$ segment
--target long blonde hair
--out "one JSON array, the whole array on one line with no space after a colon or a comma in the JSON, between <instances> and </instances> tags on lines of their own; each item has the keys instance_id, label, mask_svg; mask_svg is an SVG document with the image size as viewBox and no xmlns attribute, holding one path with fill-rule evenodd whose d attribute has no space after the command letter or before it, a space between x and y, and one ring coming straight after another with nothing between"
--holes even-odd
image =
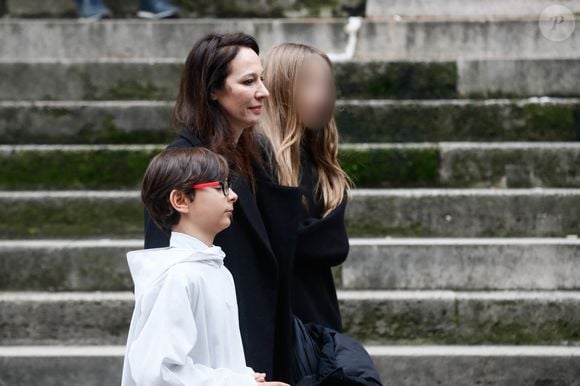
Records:
<instances>
[{"instance_id":1,"label":"long blonde hair","mask_svg":"<svg viewBox=\"0 0 580 386\"><path fill-rule=\"evenodd\" d=\"M320 50L303 44L283 43L273 48L268 54L264 62L264 82L271 95L264 102L264 113L258 128L269 140L273 148L279 184L290 186L299 186L301 144L307 145L312 153L318 174L318 179L315 184L315 195L323 199L323 217L340 205L353 183L338 163L338 147L339 135L333 115L321 130L307 130L299 118L295 99L296 93L297 75L304 61L312 55L318 55L326 61L332 71L332 63L326 54ZM334 97L331 108L334 109Z\"/></svg>"}]
</instances>

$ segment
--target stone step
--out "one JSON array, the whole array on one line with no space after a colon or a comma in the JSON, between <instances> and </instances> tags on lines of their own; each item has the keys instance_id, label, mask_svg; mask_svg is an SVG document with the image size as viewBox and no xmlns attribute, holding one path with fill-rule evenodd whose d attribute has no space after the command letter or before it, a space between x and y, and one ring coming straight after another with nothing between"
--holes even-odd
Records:
<instances>
[{"instance_id":1,"label":"stone step","mask_svg":"<svg viewBox=\"0 0 580 386\"><path fill-rule=\"evenodd\" d=\"M580 314L578 307L580 300L580 292L566 291L509 291L487 292L421 291L339 291L339 299L344 329L351 335L364 342L374 344L394 343L479 344L561 344L578 345L580 341Z\"/></svg>"},{"instance_id":2,"label":"stone step","mask_svg":"<svg viewBox=\"0 0 580 386\"><path fill-rule=\"evenodd\" d=\"M442 18L463 18L467 17L492 18L516 18L524 16L531 17L539 17L546 8L555 4L552 0L513 0L508 3L502 0L488 0L484 2L477 0L366 0L366 16L370 18L389 17L397 16L402 18L407 17ZM580 13L580 2L573 0L560 0L557 4L576 14Z\"/></svg>"},{"instance_id":3,"label":"stone step","mask_svg":"<svg viewBox=\"0 0 580 386\"><path fill-rule=\"evenodd\" d=\"M53 346L0 346L0 383L4 385L35 386L39 385L50 386L93 386L116 385L121 384L124 350L125 346L72 346L66 347L59 345Z\"/></svg>"},{"instance_id":4,"label":"stone step","mask_svg":"<svg viewBox=\"0 0 580 386\"><path fill-rule=\"evenodd\" d=\"M176 96L184 59L107 59L101 60L54 59L50 60L13 61L0 60L0 80L4 86L0 90L0 100L111 100L158 99L172 100ZM490 78L494 66L484 61L466 62L459 65L454 62L357 62L335 62L335 74L338 97L363 98L453 98L459 96L459 89L468 88L471 94L480 95L490 92L482 85L475 84L477 68L472 68L477 64L485 68L485 76ZM575 96L580 94L574 85L578 84L577 78L571 75L568 83L553 79L558 88L553 83L541 85L541 80L527 78L531 67L536 71L549 72L564 68L575 72L577 60L535 60L514 62L512 71L520 73L519 68L526 67L527 72L522 72L524 79L511 83L511 87L525 87L520 96L540 95ZM460 70L469 71L470 79L461 79ZM509 95L509 85L505 85L502 94ZM505 67L511 66L505 61L501 61Z\"/></svg>"},{"instance_id":5,"label":"stone step","mask_svg":"<svg viewBox=\"0 0 580 386\"><path fill-rule=\"evenodd\" d=\"M193 18L204 17L323 17L333 16L362 15L365 9L363 0L345 0L318 2L291 1L261 2L258 7L252 0L237 0L236 2L188 1L177 0L172 3L180 5L181 11L180 16ZM76 17L75 3L67 0L5 0L4 11L0 10L0 14L13 18L35 18ZM105 0L104 2L111 10L115 18L134 17L138 12L138 1L121 1Z\"/></svg>"},{"instance_id":6,"label":"stone step","mask_svg":"<svg viewBox=\"0 0 580 386\"><path fill-rule=\"evenodd\" d=\"M342 166L354 181L357 187L488 187L580 187L580 143L423 143L419 144L342 144L338 156ZM0 172L0 190L66 189L137 189L147 166L152 157L163 149L164 145L0 145L0 163L4 165Z\"/></svg>"},{"instance_id":7,"label":"stone step","mask_svg":"<svg viewBox=\"0 0 580 386\"><path fill-rule=\"evenodd\" d=\"M0 291L127 291L132 290L133 286L126 259L126 252L143 248L143 240L137 239L122 240L96 239L76 240L6 240L0 241Z\"/></svg>"},{"instance_id":8,"label":"stone step","mask_svg":"<svg viewBox=\"0 0 580 386\"><path fill-rule=\"evenodd\" d=\"M338 100L335 116L344 142L401 142L458 141L572 141L580 140L580 99L572 98L547 98L467 100ZM5 144L96 143L165 143L175 137L175 130L170 128L170 111L173 103L168 101L0 101L0 142Z\"/></svg>"},{"instance_id":9,"label":"stone step","mask_svg":"<svg viewBox=\"0 0 580 386\"><path fill-rule=\"evenodd\" d=\"M580 290L580 266L577 261L580 254L580 240L576 238L472 239L355 238L350 241L351 246L348 260L334 271L337 287L345 289L437 290L442 289L469 290ZM128 251L143 248L143 241L139 239L119 240L74 240L0 240L0 291L127 291L132 289L132 283L125 256Z\"/></svg>"},{"instance_id":10,"label":"stone step","mask_svg":"<svg viewBox=\"0 0 580 386\"><path fill-rule=\"evenodd\" d=\"M546 384L575 386L580 375L580 369L577 365L580 355L580 348L552 346L365 346L373 359L385 386L431 386L435 384L444 384L450 386L463 386L467 384L492 384L498 386L517 386ZM35 386L41 383L47 386L74 385L96 386L120 384L125 346L0 346L0 381L7 385Z\"/></svg>"},{"instance_id":11,"label":"stone step","mask_svg":"<svg viewBox=\"0 0 580 386\"><path fill-rule=\"evenodd\" d=\"M74 20L43 20L5 19L0 22L0 35L5 43L0 46L0 57L8 59L74 58L175 58L183 60L195 40L210 32L235 32L242 31L254 35L264 51L277 44L286 41L302 42L316 46L338 57L349 59L404 61L474 59L529 59L580 58L580 45L573 29L568 38L559 41L561 34L548 28L540 29L537 15L528 19L508 20L418 20L410 19L362 20L360 30L349 40L345 27L348 21L343 19L195 19L168 21L113 20L96 23L85 23Z\"/></svg>"},{"instance_id":12,"label":"stone step","mask_svg":"<svg viewBox=\"0 0 580 386\"><path fill-rule=\"evenodd\" d=\"M580 369L577 365L580 355L580 348L552 346L367 346L366 350L371 354L385 386L431 386L435 384L444 384L450 386L463 386L467 384L481 384L501 386L517 386L546 384L575 386L580 376ZM96 386L120 384L125 346L2 346L0 350L0 381L7 385L35 386L41 383L47 386L73 385Z\"/></svg>"},{"instance_id":13,"label":"stone step","mask_svg":"<svg viewBox=\"0 0 580 386\"><path fill-rule=\"evenodd\" d=\"M455 386L478 385L513 386L536 385L577 385L580 378L580 366L577 365L580 353L580 349L575 347L531 346L517 347L505 346L366 346L372 356L380 372L384 386L427 386L440 385Z\"/></svg>"},{"instance_id":14,"label":"stone step","mask_svg":"<svg viewBox=\"0 0 580 386\"><path fill-rule=\"evenodd\" d=\"M561 237L580 234L580 189L536 189L355 189L347 209L347 226L351 237L403 236L408 237ZM12 191L0 193L0 239L68 238L109 237L117 239L143 237L143 211L138 191Z\"/></svg>"},{"instance_id":15,"label":"stone step","mask_svg":"<svg viewBox=\"0 0 580 386\"><path fill-rule=\"evenodd\" d=\"M468 239L427 239L389 238L373 239L360 238L351 240L351 251L347 260L334 273L340 288L349 289L427 289L434 290L445 289L468 290L565 290L580 289L580 239L576 238ZM17 269L18 273L27 270Z\"/></svg>"},{"instance_id":16,"label":"stone step","mask_svg":"<svg viewBox=\"0 0 580 386\"><path fill-rule=\"evenodd\" d=\"M538 59L534 60L460 60L456 62L338 62L334 64L338 98L402 98L422 99L472 97L517 97L540 96L573 97L580 95L580 59ZM0 100L156 100L172 100L176 95L183 60L161 59L77 60L69 59L17 61L0 60Z\"/></svg>"},{"instance_id":17,"label":"stone step","mask_svg":"<svg viewBox=\"0 0 580 386\"><path fill-rule=\"evenodd\" d=\"M338 291L339 299L345 332L363 342L370 344L506 344L526 345L547 344L580 345L580 292L570 291L537 291L465 292L443 291ZM0 345L72 344L125 344L134 301L132 292L4 292L0 294L1 315Z\"/></svg>"},{"instance_id":18,"label":"stone step","mask_svg":"<svg viewBox=\"0 0 580 386\"><path fill-rule=\"evenodd\" d=\"M487 189L421 189L399 190L361 189L355 193L347 211L347 224L352 236L373 236L464 237L560 237L568 235L576 235L580 233L580 190L576 189L509 189L505 190Z\"/></svg>"}]
</instances>

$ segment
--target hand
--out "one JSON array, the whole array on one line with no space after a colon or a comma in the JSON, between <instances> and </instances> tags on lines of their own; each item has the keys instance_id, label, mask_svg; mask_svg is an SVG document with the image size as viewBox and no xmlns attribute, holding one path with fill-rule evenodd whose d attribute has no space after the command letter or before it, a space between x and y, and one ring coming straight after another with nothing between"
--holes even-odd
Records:
<instances>
[{"instance_id":1,"label":"hand","mask_svg":"<svg viewBox=\"0 0 580 386\"><path fill-rule=\"evenodd\" d=\"M268 381L266 381L266 374L264 373L254 373L254 378L256 381L261 386L289 386L291 385L282 382Z\"/></svg>"}]
</instances>

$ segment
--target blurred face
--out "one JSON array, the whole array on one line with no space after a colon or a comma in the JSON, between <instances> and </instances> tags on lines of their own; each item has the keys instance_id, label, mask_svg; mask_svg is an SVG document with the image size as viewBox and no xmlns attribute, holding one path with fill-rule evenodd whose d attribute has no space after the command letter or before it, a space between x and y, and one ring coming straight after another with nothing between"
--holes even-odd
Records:
<instances>
[{"instance_id":1,"label":"blurred face","mask_svg":"<svg viewBox=\"0 0 580 386\"><path fill-rule=\"evenodd\" d=\"M329 122L332 117L335 99L335 90L333 73L328 63L320 55L310 55L304 62L299 71L296 86L296 102L298 115L304 126L311 129L321 129Z\"/></svg>"},{"instance_id":2,"label":"blurred face","mask_svg":"<svg viewBox=\"0 0 580 386\"><path fill-rule=\"evenodd\" d=\"M245 128L252 127L258 122L262 112L262 107L263 101L269 94L262 81L262 74L263 70L259 56L252 49L245 47L241 47L237 55L229 64L229 74L222 89L217 91L212 94L212 98L220 104L226 115L232 127L237 133L238 137Z\"/></svg>"}]
</instances>

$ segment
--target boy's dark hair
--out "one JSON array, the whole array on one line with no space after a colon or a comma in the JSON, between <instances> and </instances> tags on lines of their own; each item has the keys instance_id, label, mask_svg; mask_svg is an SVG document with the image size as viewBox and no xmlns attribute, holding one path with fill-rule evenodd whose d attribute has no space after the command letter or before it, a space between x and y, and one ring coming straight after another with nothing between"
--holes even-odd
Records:
<instances>
[{"instance_id":1,"label":"boy's dark hair","mask_svg":"<svg viewBox=\"0 0 580 386\"><path fill-rule=\"evenodd\" d=\"M172 206L169 199L171 191L175 189L184 192L193 200L195 196L195 191L192 186L199 183L218 181L226 181L229 171L228 164L225 158L205 148L171 148L165 150L153 158L146 171L142 183L141 198L145 207L156 224L161 228L167 231L171 231L173 226L177 225L180 219L180 214Z\"/></svg>"}]
</instances>

